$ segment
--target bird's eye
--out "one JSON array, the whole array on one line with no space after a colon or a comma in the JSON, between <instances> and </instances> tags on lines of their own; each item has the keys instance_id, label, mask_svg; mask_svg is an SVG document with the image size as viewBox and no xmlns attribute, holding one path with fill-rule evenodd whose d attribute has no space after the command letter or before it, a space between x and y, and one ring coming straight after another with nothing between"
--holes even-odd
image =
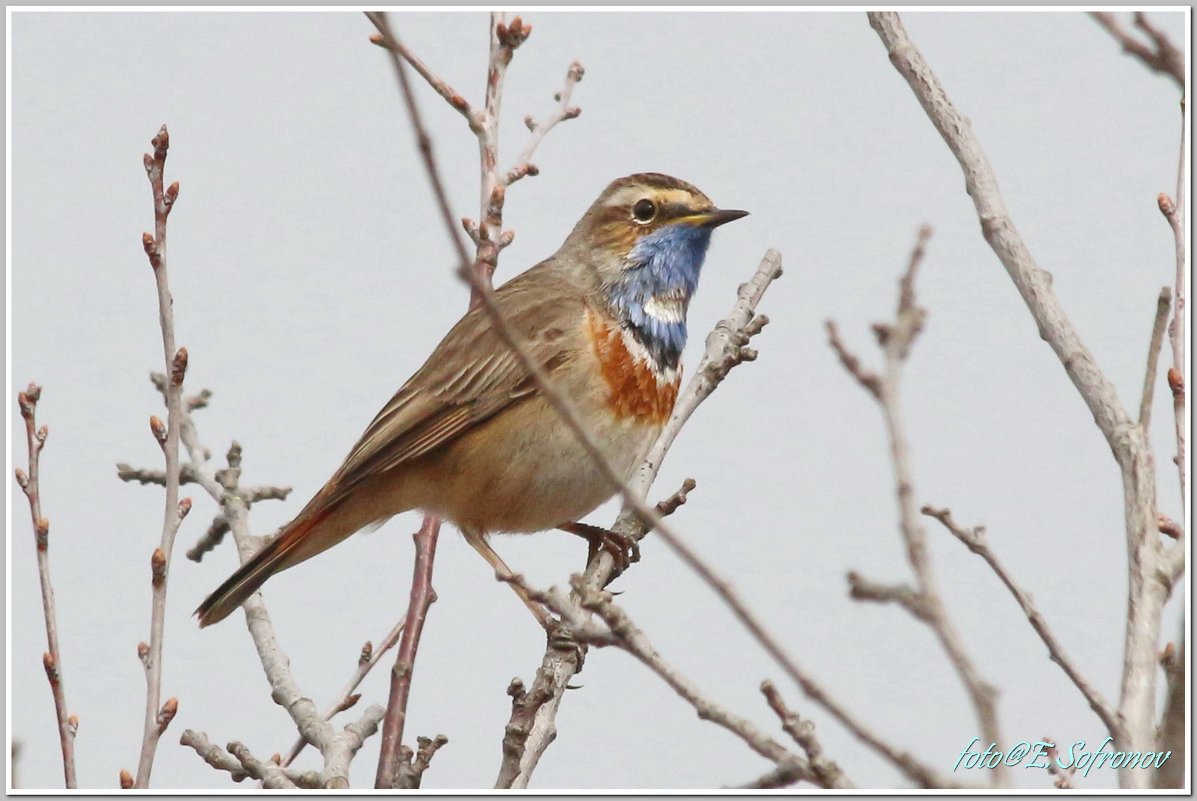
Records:
<instances>
[{"instance_id":1,"label":"bird's eye","mask_svg":"<svg viewBox=\"0 0 1197 801\"><path fill-rule=\"evenodd\" d=\"M637 201L632 210L633 216L636 221L642 223L648 223L654 218L657 212L657 206L648 198Z\"/></svg>"}]
</instances>

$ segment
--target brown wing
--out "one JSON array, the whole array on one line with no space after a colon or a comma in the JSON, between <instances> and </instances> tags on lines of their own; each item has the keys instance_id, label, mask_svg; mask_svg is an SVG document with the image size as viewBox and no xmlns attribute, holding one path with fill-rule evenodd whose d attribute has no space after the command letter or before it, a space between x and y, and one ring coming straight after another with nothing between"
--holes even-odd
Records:
<instances>
[{"instance_id":1,"label":"brown wing","mask_svg":"<svg viewBox=\"0 0 1197 801\"><path fill-rule=\"evenodd\" d=\"M509 406L538 393L534 380L501 338L484 309L472 309L453 327L427 360L376 416L337 472L309 507L328 507L338 502L354 487L394 469L473 428ZM530 354L551 373L572 361L578 341L585 301L582 291L549 260L516 277L495 292L498 306L523 339Z\"/></svg>"}]
</instances>

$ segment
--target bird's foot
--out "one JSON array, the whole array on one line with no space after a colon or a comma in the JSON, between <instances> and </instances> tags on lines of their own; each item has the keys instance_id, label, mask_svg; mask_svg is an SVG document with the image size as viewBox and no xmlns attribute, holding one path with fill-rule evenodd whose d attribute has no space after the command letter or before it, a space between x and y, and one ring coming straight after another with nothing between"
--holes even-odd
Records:
<instances>
[{"instance_id":1,"label":"bird's foot","mask_svg":"<svg viewBox=\"0 0 1197 801\"><path fill-rule=\"evenodd\" d=\"M603 528L576 522L561 524L558 528L586 539L589 545L587 563L601 551L606 551L613 557L615 564L615 571L607 583L623 573L631 564L640 561L640 550L638 542L630 536Z\"/></svg>"}]
</instances>

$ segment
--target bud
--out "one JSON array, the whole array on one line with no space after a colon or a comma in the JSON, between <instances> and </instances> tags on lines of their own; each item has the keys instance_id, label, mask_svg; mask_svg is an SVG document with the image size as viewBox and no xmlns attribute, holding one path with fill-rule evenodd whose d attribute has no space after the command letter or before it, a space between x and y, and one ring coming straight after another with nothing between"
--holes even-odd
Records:
<instances>
[{"instance_id":1,"label":"bud","mask_svg":"<svg viewBox=\"0 0 1197 801\"><path fill-rule=\"evenodd\" d=\"M182 384L186 371L188 363L188 350L184 347L180 347L172 360L170 380L172 386L177 387Z\"/></svg>"},{"instance_id":2,"label":"bud","mask_svg":"<svg viewBox=\"0 0 1197 801\"><path fill-rule=\"evenodd\" d=\"M143 663L146 662L149 656L149 645L143 641L138 643L137 648L137 653L139 658Z\"/></svg>"},{"instance_id":3,"label":"bud","mask_svg":"<svg viewBox=\"0 0 1197 801\"><path fill-rule=\"evenodd\" d=\"M67 720L70 735L74 737L77 733L79 724L79 717L75 714L71 714Z\"/></svg>"},{"instance_id":4,"label":"bud","mask_svg":"<svg viewBox=\"0 0 1197 801\"><path fill-rule=\"evenodd\" d=\"M359 664L365 664L369 662L373 654L373 646L371 641L366 641L361 650L359 657Z\"/></svg>"},{"instance_id":5,"label":"bud","mask_svg":"<svg viewBox=\"0 0 1197 801\"><path fill-rule=\"evenodd\" d=\"M155 587L159 586L165 580L166 566L166 560L164 552L161 548L154 548L151 559L152 583Z\"/></svg>"},{"instance_id":6,"label":"bud","mask_svg":"<svg viewBox=\"0 0 1197 801\"><path fill-rule=\"evenodd\" d=\"M132 775L129 771L122 769L119 775L119 780L121 789L132 789L134 785L134 779Z\"/></svg>"},{"instance_id":7,"label":"bud","mask_svg":"<svg viewBox=\"0 0 1197 801\"><path fill-rule=\"evenodd\" d=\"M48 678L51 684L57 684L59 680L57 661L52 653L48 652L44 652L43 657L43 665Z\"/></svg>"},{"instance_id":8,"label":"bud","mask_svg":"<svg viewBox=\"0 0 1197 801\"><path fill-rule=\"evenodd\" d=\"M143 248L150 262L152 268L156 270L161 266L161 260L156 241L150 233L147 232L142 234L142 240Z\"/></svg>"},{"instance_id":9,"label":"bud","mask_svg":"<svg viewBox=\"0 0 1197 801\"><path fill-rule=\"evenodd\" d=\"M150 141L155 150L155 157L160 158L165 158L165 152L169 147L169 133L164 123L160 128L158 134Z\"/></svg>"},{"instance_id":10,"label":"bud","mask_svg":"<svg viewBox=\"0 0 1197 801\"><path fill-rule=\"evenodd\" d=\"M179 191L179 183L176 181L170 184L165 191L164 196L164 201L168 206L172 205L177 198Z\"/></svg>"},{"instance_id":11,"label":"bud","mask_svg":"<svg viewBox=\"0 0 1197 801\"><path fill-rule=\"evenodd\" d=\"M1167 375L1169 386L1175 397L1179 398L1183 398L1184 394L1184 378L1182 373L1175 368L1170 368Z\"/></svg>"},{"instance_id":12,"label":"bud","mask_svg":"<svg viewBox=\"0 0 1197 801\"><path fill-rule=\"evenodd\" d=\"M153 435L160 445L164 445L167 437L167 432L165 423L158 416L151 416L149 420L150 429Z\"/></svg>"},{"instance_id":13,"label":"bud","mask_svg":"<svg viewBox=\"0 0 1197 801\"><path fill-rule=\"evenodd\" d=\"M192 507L192 499L189 497L185 497L179 501L178 508L178 512L180 520L184 519L188 514Z\"/></svg>"},{"instance_id":14,"label":"bud","mask_svg":"<svg viewBox=\"0 0 1197 801\"><path fill-rule=\"evenodd\" d=\"M163 705L157 717L157 721L160 731L164 731L176 715L178 708L178 699L175 697L170 697Z\"/></svg>"},{"instance_id":15,"label":"bud","mask_svg":"<svg viewBox=\"0 0 1197 801\"><path fill-rule=\"evenodd\" d=\"M49 520L43 517L36 520L35 531L35 540L38 551L45 551L48 544Z\"/></svg>"},{"instance_id":16,"label":"bud","mask_svg":"<svg viewBox=\"0 0 1197 801\"><path fill-rule=\"evenodd\" d=\"M1165 193L1160 193L1157 198L1157 203L1160 210L1166 217L1172 217L1176 212L1176 206L1172 199Z\"/></svg>"}]
</instances>

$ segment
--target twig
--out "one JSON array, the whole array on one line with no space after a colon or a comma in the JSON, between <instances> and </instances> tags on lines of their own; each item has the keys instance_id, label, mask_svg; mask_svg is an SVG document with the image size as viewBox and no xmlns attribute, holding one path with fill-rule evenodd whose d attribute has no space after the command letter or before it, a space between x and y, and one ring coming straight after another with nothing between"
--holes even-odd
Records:
<instances>
[{"instance_id":1,"label":"twig","mask_svg":"<svg viewBox=\"0 0 1197 801\"><path fill-rule=\"evenodd\" d=\"M804 781L819 783L818 779L806 760L793 753L750 721L735 714L709 698L689 679L662 658L647 637L613 601L610 593L588 587L580 575L575 574L570 581L573 592L569 595L553 588L544 593L538 593L523 585L531 594L560 616L572 634L580 641L600 645L613 645L630 654L647 667L696 710L699 718L713 723L731 732L757 753ZM588 613L595 613L603 622L605 627L596 627L588 619ZM834 787L843 788L853 786L839 773ZM519 577L508 577L513 581L523 582Z\"/></svg>"},{"instance_id":2,"label":"twig","mask_svg":"<svg viewBox=\"0 0 1197 801\"><path fill-rule=\"evenodd\" d=\"M895 318L891 324L874 324L873 329L884 356L884 367L880 375L866 371L840 341L834 323L827 321L829 340L847 371L875 398L881 410L889 441L891 466L893 471L900 517L900 529L917 585L915 589L879 587L850 574L854 597L899 602L932 629L969 694L981 733L987 742L1001 743L996 702L997 690L981 676L968 653L944 606L926 544L927 538L914 499L914 483L910 444L907 440L900 391L902 373L911 348L922 327L926 312L915 303L915 280L931 231L925 225L920 230L906 269L899 283L899 296ZM1005 765L999 763L990 773L993 785L1000 786L1007 782Z\"/></svg>"},{"instance_id":3,"label":"twig","mask_svg":"<svg viewBox=\"0 0 1197 801\"><path fill-rule=\"evenodd\" d=\"M490 25L490 54L483 112L479 112L400 42L382 12L366 12L366 16L379 32L371 41L388 49L436 201L458 258L459 271L473 271L477 285L490 289L500 250L512 242L514 233L502 230L502 214L507 185L522 177L538 173L529 160L550 129L562 120L576 117L581 111L568 105L574 85L582 79L583 69L575 62L570 68L557 112L542 126L530 125L532 138L515 167L503 174L498 165L498 132L503 81L514 52L532 31L518 16L507 25L503 13L492 13ZM472 263L457 233L427 131L424 125L404 66L406 61L454 108L463 115L478 139L481 175L480 222L462 221L477 248ZM410 686L410 672L418 646L420 628L411 624L427 596L417 597L418 587L431 588L431 574L439 523L435 518L426 517L421 532L425 532L429 559L420 561L428 572L414 580L408 612L408 624L404 630L391 689L392 703L400 701L405 705ZM389 709L384 726L383 746L375 782L380 786L391 787L396 775L405 709ZM478 289L471 289L471 308L479 303ZM405 655L412 662L402 665Z\"/></svg>"},{"instance_id":4,"label":"twig","mask_svg":"<svg viewBox=\"0 0 1197 801\"><path fill-rule=\"evenodd\" d=\"M659 437L626 486L614 481L626 503L612 530L639 539L660 520L642 502L672 443L695 409L711 394L734 366L755 356L747 346L751 336L760 331L769 320L754 311L772 281L781 275L781 255L772 249L766 253L752 278L740 286L732 311L707 335L705 352L685 391L680 395ZM506 756L497 787L525 788L542 754L556 736L555 718L569 680L581 669L582 649L562 648L550 641L530 692L549 696L536 710L534 721L525 740L517 771L510 770ZM596 590L606 585L616 568L613 556L602 550L589 562L584 575L585 585ZM659 535L710 583L712 573L668 530L657 527ZM714 578L715 589L743 621L746 615L753 623L755 637L764 631L733 594L729 600L730 585ZM565 408L564 420L569 423L568 404L550 385L543 383L544 375L535 364L530 371L555 404L559 414ZM492 304L483 304L501 332L512 333ZM526 365L531 363L518 344L512 350ZM579 441L585 444L589 435L583 430ZM607 465L607 479L617 478ZM505 335L509 348L515 340ZM596 465L603 467L602 453ZM591 459L597 451L590 446ZM582 430L573 424L575 434Z\"/></svg>"},{"instance_id":5,"label":"twig","mask_svg":"<svg viewBox=\"0 0 1197 801\"><path fill-rule=\"evenodd\" d=\"M261 780L265 788L272 789L298 789L300 785L291 779L282 768L270 761L263 761L254 756L246 746L234 740L227 745L227 750L237 761L245 772Z\"/></svg>"},{"instance_id":6,"label":"twig","mask_svg":"<svg viewBox=\"0 0 1197 801\"><path fill-rule=\"evenodd\" d=\"M204 555L218 546L230 529L228 521L223 515L217 514L207 530L185 554L190 561L201 562ZM117 463L117 473L119 480L144 485L154 484L166 486L166 472L162 470L136 468L126 463ZM239 488L239 492L248 507L262 500L285 500L293 490L289 487L270 485ZM211 391L204 389L199 395L183 399L183 405L188 413L200 408L206 408L211 397ZM191 464L181 464L179 471L180 485L197 483L197 477ZM160 392L165 390L165 376L160 373L151 373L151 379Z\"/></svg>"},{"instance_id":7,"label":"twig","mask_svg":"<svg viewBox=\"0 0 1197 801\"><path fill-rule=\"evenodd\" d=\"M895 603L907 610L912 616L924 622L932 622L932 614L930 606L920 592L905 584L882 584L863 577L854 571L850 571L847 575L851 597L855 600L867 601L879 603Z\"/></svg>"},{"instance_id":8,"label":"twig","mask_svg":"<svg viewBox=\"0 0 1197 801\"><path fill-rule=\"evenodd\" d=\"M406 619L406 613L386 635L377 648L368 640L363 646L357 668L347 684L323 713L323 719L330 720L338 713L354 706L361 697L353 692L381 659L383 655L397 644ZM283 767L288 767L306 746L308 742L301 737L295 742L281 763Z\"/></svg>"},{"instance_id":9,"label":"twig","mask_svg":"<svg viewBox=\"0 0 1197 801\"><path fill-rule=\"evenodd\" d=\"M1171 293L1168 287L1163 287L1159 294L1148 354L1147 367L1140 406L1138 422L1147 437L1150 433L1151 409L1158 370L1158 359L1162 345L1163 334L1170 307Z\"/></svg>"},{"instance_id":10,"label":"twig","mask_svg":"<svg viewBox=\"0 0 1197 801\"><path fill-rule=\"evenodd\" d=\"M436 76L400 42L390 28L386 13L381 12L365 12L366 17L374 24L382 38L382 43L389 52L421 156L443 221L460 264L468 264L470 260L458 234L448 199L436 162L431 139L425 127L404 66L404 60L411 64L430 85L469 120L473 120L473 113L464 99Z\"/></svg>"},{"instance_id":11,"label":"twig","mask_svg":"<svg viewBox=\"0 0 1197 801\"><path fill-rule=\"evenodd\" d=\"M147 687L142 744L134 786L140 789L148 788L157 744L167 724L162 723L161 678L167 585L174 540L180 524L190 508L190 499L179 500L180 472L178 451L182 410L182 387L188 360L186 348L176 348L173 315L173 300L169 289L166 250L167 219L178 196L179 184L175 182L164 188L164 167L169 145L168 129L163 125L152 141L154 155L146 154L143 160L153 194L155 234L143 233L143 246L153 271L156 285L166 375L170 376L164 389L167 417L164 432L161 421L151 417L151 429L163 450L165 461L165 494L164 517L160 542L151 559L152 611L148 650L142 660L146 675Z\"/></svg>"},{"instance_id":12,"label":"twig","mask_svg":"<svg viewBox=\"0 0 1197 801\"><path fill-rule=\"evenodd\" d=\"M376 788L392 788L396 780L412 672L428 607L436 599L431 584L440 525L440 518L426 514L419 532L414 537L416 548L415 571L396 664L393 668L387 712L383 724L383 737L375 784ZM465 101L438 79L401 44L391 30L386 15L380 12L367 12L366 16L375 25L390 56L429 180L449 237L458 257L459 269L468 269L469 259L466 250L457 233L448 199L433 152L431 140L424 126L404 64L407 59L426 80L471 121L471 129L475 128L474 116Z\"/></svg>"},{"instance_id":13,"label":"twig","mask_svg":"<svg viewBox=\"0 0 1197 801\"><path fill-rule=\"evenodd\" d=\"M613 480L626 505L614 530L640 538L651 528L726 602L750 633L812 700L823 706L863 740L925 787L956 787L961 786L882 741L831 699L797 664L745 606L729 583L722 579L669 529L640 499L655 476L665 453L681 426L734 365L744 361L749 332L759 331L765 320L754 315L754 308L768 285L780 273L780 255L769 250L751 281L741 286L733 312L707 337L707 349L700 366L650 453L627 486ZM509 787L523 789L542 754L555 736L555 716L568 681L577 672L580 655L576 648L563 649L550 642L532 691L540 690L543 676L550 691L550 699L540 706L520 759L520 770ZM578 421L566 399L558 394L526 352L486 292L483 304L501 335L590 454L609 480L618 479ZM613 571L614 559L602 551L589 564L580 585L594 592L603 586Z\"/></svg>"},{"instance_id":14,"label":"twig","mask_svg":"<svg viewBox=\"0 0 1197 801\"><path fill-rule=\"evenodd\" d=\"M440 96L465 118L478 143L480 160L480 209L478 222L464 217L461 222L475 246L474 268L479 278L489 283L497 266L500 251L513 241L514 232L502 230L502 215L508 187L524 177L540 173L531 159L548 132L562 121L575 118L582 112L578 107L570 105L574 88L584 75L584 68L576 61L569 66L563 88L554 96L559 106L540 124L529 116L524 119L532 135L515 164L505 172L499 167L498 132L503 83L514 52L528 37L532 29L517 16L507 23L503 12L492 13L490 19L490 50L484 99L481 110L477 110L417 57L391 31L384 14L367 11L367 16L379 32L370 41L391 51L409 110L414 108L411 92L402 70L402 61L410 64ZM435 170L430 147L425 148L426 139L419 139L428 169ZM442 215L449 219L443 191L434 180L434 190L441 203ZM477 294L472 293L471 307L478 305ZM421 125L417 129L417 137L426 136ZM459 252L461 262L466 263L465 254ZM454 231L455 246L460 244Z\"/></svg>"},{"instance_id":15,"label":"twig","mask_svg":"<svg viewBox=\"0 0 1197 801\"><path fill-rule=\"evenodd\" d=\"M1165 558L1157 531L1155 464L1146 438L1122 406L1116 390L1080 338L1051 289L1050 276L1038 266L1016 230L999 191L993 171L966 118L958 112L894 12L870 12L868 20L888 50L891 63L904 78L963 169L966 190L974 202L983 234L1019 291L1044 340L1050 345L1088 408L1118 463L1122 476L1129 573L1123 675L1119 713L1128 735L1114 744L1122 751L1149 751L1153 746L1156 669L1155 656L1162 610L1172 586L1166 577L1176 570L1177 557ZM1119 780L1124 788L1140 788L1150 785L1150 772L1122 767Z\"/></svg>"},{"instance_id":16,"label":"twig","mask_svg":"<svg viewBox=\"0 0 1197 801\"><path fill-rule=\"evenodd\" d=\"M413 754L410 748L404 746L400 752L400 758L397 776L394 785L396 789L420 789L422 778L436 752L448 742L448 738L443 735L438 735L434 738L417 737L417 751Z\"/></svg>"},{"instance_id":17,"label":"twig","mask_svg":"<svg viewBox=\"0 0 1197 801\"><path fill-rule=\"evenodd\" d=\"M40 455L48 436L48 427L36 425L36 407L41 395L42 387L31 382L25 391L18 393L18 406L25 425L28 458L26 471L16 468L13 475L28 500L35 540L36 556L48 650L43 654L43 664L53 697L62 755L65 787L72 790L77 787L74 751L74 741L79 719L69 712L64 687L54 591L49 569L48 550L49 521L42 515L40 489ZM16 760L17 744L13 742L13 764Z\"/></svg>"},{"instance_id":18,"label":"twig","mask_svg":"<svg viewBox=\"0 0 1197 801\"><path fill-rule=\"evenodd\" d=\"M844 778L842 771L835 762L827 759L823 755L823 747L816 735L813 721L801 719L797 713L789 709L780 693L770 681L766 680L761 683L760 689L770 707L778 717L784 730L806 753L811 768L820 786L827 788L833 787L844 788L853 786Z\"/></svg>"},{"instance_id":19,"label":"twig","mask_svg":"<svg viewBox=\"0 0 1197 801\"><path fill-rule=\"evenodd\" d=\"M1074 789L1072 778L1077 770L1075 761L1068 770L1064 770L1058 763L1059 752L1056 746L1057 740L1045 736L1041 741L1051 744L1044 750L1048 760L1047 769L1049 774L1055 777L1054 784L1056 788L1061 790Z\"/></svg>"},{"instance_id":20,"label":"twig","mask_svg":"<svg viewBox=\"0 0 1197 801\"><path fill-rule=\"evenodd\" d=\"M1182 616L1180 627L1179 649L1170 642L1159 659L1166 678L1168 688L1156 747L1157 751L1172 751L1173 757L1167 760L1156 773L1154 787L1162 789L1185 789L1186 761L1192 756L1186 747L1189 728L1186 724L1186 710L1190 684L1186 679L1186 655L1187 647L1184 637L1187 627Z\"/></svg>"},{"instance_id":21,"label":"twig","mask_svg":"<svg viewBox=\"0 0 1197 801\"><path fill-rule=\"evenodd\" d=\"M1058 665L1093 709L1112 736L1116 736L1121 727L1114 709L1097 689L1093 687L1074 664L1027 593L1023 591L989 547L984 528L963 529L955 522L949 509L929 506L922 506L921 513L936 519L955 537L973 553L981 557L1014 597L1034 630L1047 647L1050 659Z\"/></svg>"},{"instance_id":22,"label":"twig","mask_svg":"<svg viewBox=\"0 0 1197 801\"><path fill-rule=\"evenodd\" d=\"M1090 12L1091 16L1118 41L1125 53L1133 56L1151 70L1171 77L1183 92L1185 85L1185 77L1186 73L1184 55L1162 32L1149 23L1142 12L1135 12L1134 19L1135 26L1145 33L1151 41L1151 47L1143 43L1130 34L1112 14L1107 12Z\"/></svg>"},{"instance_id":23,"label":"twig","mask_svg":"<svg viewBox=\"0 0 1197 801\"><path fill-rule=\"evenodd\" d=\"M277 641L269 615L259 594L255 593L243 603L247 625L272 692L271 698L286 710L304 739L317 747L324 758L324 768L320 773L302 774L283 774L283 779L294 784L332 788L348 788L348 761L360 746L358 740L377 729L377 719L371 725L370 718L381 719L382 709L376 705L368 709L364 719L337 732L318 712L313 702L302 693L291 672L289 660ZM201 444L188 408L182 408L179 420L179 437L188 454L190 467L197 483L220 505L221 513L227 520L242 562L246 561L260 548L262 538L251 535L248 524L248 505L239 485L241 470L241 447L234 441L226 456L228 467L218 471L209 463L210 451ZM273 778L273 768L252 760L250 765L259 765ZM138 648L144 659L150 648L144 643ZM165 393L167 386L156 381L156 385Z\"/></svg>"},{"instance_id":24,"label":"twig","mask_svg":"<svg viewBox=\"0 0 1197 801\"><path fill-rule=\"evenodd\" d=\"M536 150L549 131L562 121L575 118L581 113L581 109L570 105L574 88L584 75L584 67L575 60L569 67L562 90L554 96L559 105L542 123L529 116L525 118L525 123L532 134L514 166L505 175L505 184L509 186L526 176L539 174L539 170L531 161Z\"/></svg>"},{"instance_id":25,"label":"twig","mask_svg":"<svg viewBox=\"0 0 1197 801\"><path fill-rule=\"evenodd\" d=\"M211 743L205 734L187 728L180 737L180 745L192 748L206 762L214 768L228 772L232 781L240 783L251 776L239 761L226 751ZM260 780L264 777L254 776Z\"/></svg>"},{"instance_id":26,"label":"twig","mask_svg":"<svg viewBox=\"0 0 1197 801\"><path fill-rule=\"evenodd\" d=\"M422 526L413 536L415 551L412 585L408 609L400 641L397 660L392 669L392 678L383 726L381 753L375 779L375 789L394 789L399 765L399 755L406 718L406 708L410 692L412 675L420 638L429 607L436 599L436 594L431 585L432 571L440 522L435 516L426 515Z\"/></svg>"},{"instance_id":27,"label":"twig","mask_svg":"<svg viewBox=\"0 0 1197 801\"><path fill-rule=\"evenodd\" d=\"M1158 205L1173 232L1175 246L1176 272L1173 300L1173 315L1168 330L1173 359L1172 366L1166 375L1173 398L1177 452L1175 459L1180 483L1180 495L1182 509L1186 504L1186 436L1185 425L1187 417L1185 400L1186 388L1186 326L1185 317L1186 295L1186 244L1184 224L1185 217L1186 135L1182 102L1180 150L1176 196L1175 202L1162 192L1157 199Z\"/></svg>"}]
</instances>

